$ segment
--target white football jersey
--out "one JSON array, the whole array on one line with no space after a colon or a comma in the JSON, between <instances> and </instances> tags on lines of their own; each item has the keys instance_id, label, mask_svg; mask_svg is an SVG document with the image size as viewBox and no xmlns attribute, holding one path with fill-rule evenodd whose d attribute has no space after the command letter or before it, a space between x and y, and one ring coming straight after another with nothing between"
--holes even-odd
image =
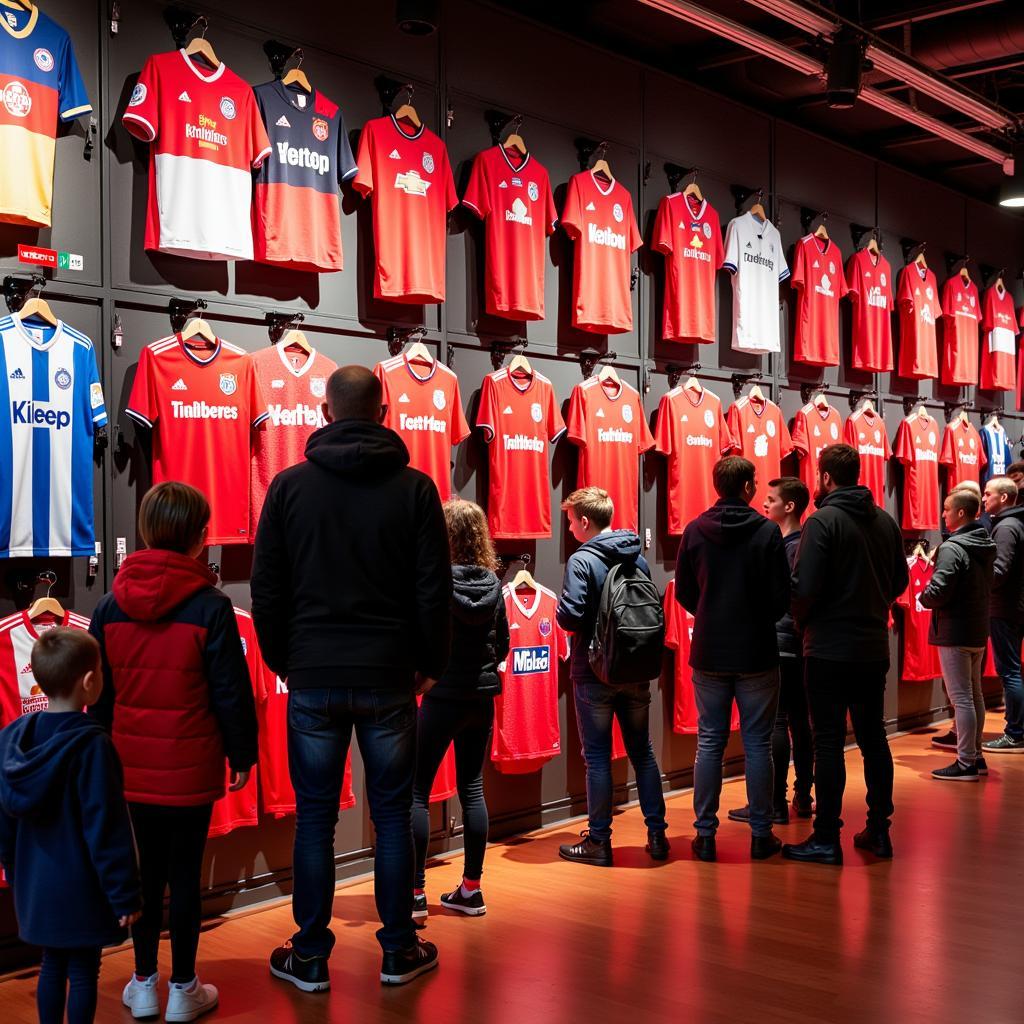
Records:
<instances>
[{"instance_id":1,"label":"white football jersey","mask_svg":"<svg viewBox=\"0 0 1024 1024\"><path fill-rule=\"evenodd\" d=\"M785 258L780 233L770 221L760 221L749 212L731 220L726 229L724 266L733 274L733 330L732 347L739 351L759 353L780 351L779 307L779 285L791 275Z\"/></svg>"}]
</instances>

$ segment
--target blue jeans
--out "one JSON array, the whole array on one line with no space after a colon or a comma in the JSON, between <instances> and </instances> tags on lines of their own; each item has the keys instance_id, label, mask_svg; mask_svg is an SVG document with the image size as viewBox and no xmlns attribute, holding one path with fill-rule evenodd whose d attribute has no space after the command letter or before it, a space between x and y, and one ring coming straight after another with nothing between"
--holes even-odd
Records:
<instances>
[{"instance_id":1,"label":"blue jeans","mask_svg":"<svg viewBox=\"0 0 1024 1024\"><path fill-rule=\"evenodd\" d=\"M1005 733L1014 740L1024 739L1024 682L1022 678L1021 648L1024 637L1024 625L1006 619L990 618L990 629L995 665L1004 689L1006 726Z\"/></svg>"},{"instance_id":2,"label":"blue jeans","mask_svg":"<svg viewBox=\"0 0 1024 1024\"><path fill-rule=\"evenodd\" d=\"M101 955L101 948L47 948L43 950L37 988L37 1007L40 1024L64 1024L66 1011L68 1024L92 1024L95 1018Z\"/></svg>"},{"instance_id":3,"label":"blue jeans","mask_svg":"<svg viewBox=\"0 0 1024 1024\"><path fill-rule=\"evenodd\" d=\"M411 818L416 746L416 702L411 690L382 691L370 688L337 688L292 689L288 699L288 743L290 778L296 794L297 814L294 847L293 916L299 929L292 938L293 947L301 957L327 957L336 941L330 927L335 887L334 843L345 763L354 727L365 770L365 781L370 813L375 827L375 901L382 926L376 935L384 950L406 949L416 944L411 915L414 859Z\"/></svg>"},{"instance_id":4,"label":"blue jeans","mask_svg":"<svg viewBox=\"0 0 1024 1024\"><path fill-rule=\"evenodd\" d=\"M745 755L745 773L751 830L755 836L768 835L772 829L773 791L773 773L771 739L777 712L781 677L777 668L763 673L753 674L719 673L693 670L693 681L698 713L698 739L694 775L694 795L695 827L699 835L714 836L719 824L718 813L723 777L723 755L729 739L733 699L739 708L741 732Z\"/></svg>"},{"instance_id":5,"label":"blue jeans","mask_svg":"<svg viewBox=\"0 0 1024 1024\"><path fill-rule=\"evenodd\" d=\"M585 765L589 827L592 839L606 842L611 836L613 785L611 771L611 756L613 716L618 719L627 753L634 768L639 801L649 831L664 832L667 827L661 776L649 735L650 684L646 683L614 686L595 681L576 681L574 685L576 716Z\"/></svg>"}]
</instances>

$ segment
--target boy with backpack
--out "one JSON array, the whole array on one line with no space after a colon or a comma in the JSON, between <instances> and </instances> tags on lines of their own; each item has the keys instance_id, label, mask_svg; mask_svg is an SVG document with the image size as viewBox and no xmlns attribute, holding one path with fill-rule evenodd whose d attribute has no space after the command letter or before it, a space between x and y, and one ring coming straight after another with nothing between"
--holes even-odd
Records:
<instances>
[{"instance_id":1,"label":"boy with backpack","mask_svg":"<svg viewBox=\"0 0 1024 1024\"><path fill-rule=\"evenodd\" d=\"M574 634L570 664L578 728L585 761L589 828L583 831L579 842L559 847L562 859L601 866L612 866L611 828L612 806L611 750L613 717L618 719L626 749L635 771L638 796L648 830L647 852L655 860L667 860L669 850L661 776L649 735L650 680L660 675L664 638L664 620L658 593L651 580L649 567L640 553L640 537L628 530L612 530L613 502L606 491L596 486L575 490L560 506L567 513L571 534L582 545L568 560L556 617L562 628Z\"/></svg>"}]
</instances>

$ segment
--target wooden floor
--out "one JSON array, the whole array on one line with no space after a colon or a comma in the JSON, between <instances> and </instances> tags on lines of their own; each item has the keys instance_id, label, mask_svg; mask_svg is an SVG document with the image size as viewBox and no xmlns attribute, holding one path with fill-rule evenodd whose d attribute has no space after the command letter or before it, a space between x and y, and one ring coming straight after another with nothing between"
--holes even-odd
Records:
<instances>
[{"instance_id":1,"label":"wooden floor","mask_svg":"<svg viewBox=\"0 0 1024 1024\"><path fill-rule=\"evenodd\" d=\"M896 774L895 861L883 864L852 849L852 834L863 822L863 786L858 753L849 751L844 868L750 861L747 827L725 821L719 833L720 862L706 865L691 860L692 810L689 792L668 802L672 858L655 866L643 852L643 820L635 807L615 817L615 870L568 865L557 858L557 846L575 833L576 827L539 832L489 849L485 875L488 916L472 920L441 911L436 897L460 878L459 857L437 864L427 873L432 915L425 934L441 949L438 971L401 989L380 987L372 884L364 881L338 890L334 923L338 941L331 964L332 992L308 996L268 976L266 956L293 928L287 903L211 923L200 943L200 977L221 987L221 1006L211 1021L336 1022L602 1022L638 1024L639 1020L759 1024L763 1022L929 1022L1021 1022L1024 893L1024 756L991 757L992 775L977 785L933 782L928 773L952 758L927 746L931 730L893 740ZM118 996L132 966L129 952L104 957L99 1021L129 1022ZM0 981L0 1021L34 1022L35 973ZM725 784L724 809L746 803L742 780ZM806 821L777 828L786 841L805 838ZM161 973L167 977L166 944L162 943Z\"/></svg>"}]
</instances>

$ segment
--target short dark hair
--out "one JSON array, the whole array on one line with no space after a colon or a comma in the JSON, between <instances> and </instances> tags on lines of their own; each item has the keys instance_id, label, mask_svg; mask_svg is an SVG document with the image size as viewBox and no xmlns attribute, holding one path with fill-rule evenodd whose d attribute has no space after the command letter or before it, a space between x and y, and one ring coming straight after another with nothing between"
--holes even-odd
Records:
<instances>
[{"instance_id":1,"label":"short dark hair","mask_svg":"<svg viewBox=\"0 0 1024 1024\"><path fill-rule=\"evenodd\" d=\"M1024 475L1024 461L1015 461L1006 467L1006 475L1010 476L1015 474L1020 475Z\"/></svg>"},{"instance_id":2,"label":"short dark hair","mask_svg":"<svg viewBox=\"0 0 1024 1024\"><path fill-rule=\"evenodd\" d=\"M61 698L69 695L77 682L89 672L100 670L100 647L96 640L88 633L82 630L62 627L54 627L45 631L35 643L31 653L31 669L36 682L47 698Z\"/></svg>"},{"instance_id":3,"label":"short dark hair","mask_svg":"<svg viewBox=\"0 0 1024 1024\"><path fill-rule=\"evenodd\" d=\"M966 489L955 489L946 496L954 509L960 509L964 510L972 521L977 519L980 511L981 503L978 497L972 490Z\"/></svg>"},{"instance_id":4,"label":"short dark hair","mask_svg":"<svg viewBox=\"0 0 1024 1024\"><path fill-rule=\"evenodd\" d=\"M720 498L734 499L741 497L745 483L755 483L755 468L753 463L740 456L726 456L718 461L713 468L713 485Z\"/></svg>"},{"instance_id":5,"label":"short dark hair","mask_svg":"<svg viewBox=\"0 0 1024 1024\"><path fill-rule=\"evenodd\" d=\"M855 448L845 444L837 444L826 447L819 456L818 465L819 472L823 475L827 472L836 485L841 487L857 485L860 475L860 457Z\"/></svg>"},{"instance_id":6,"label":"short dark hair","mask_svg":"<svg viewBox=\"0 0 1024 1024\"><path fill-rule=\"evenodd\" d=\"M151 488L143 497L140 508L138 526L143 541L148 548L168 550L187 555L201 541L204 528L208 525L211 514L209 503L201 491L181 481L166 481Z\"/></svg>"},{"instance_id":7,"label":"short dark hair","mask_svg":"<svg viewBox=\"0 0 1024 1024\"><path fill-rule=\"evenodd\" d=\"M810 493L803 481L795 477L787 476L769 480L769 487L777 488L780 496L784 502L792 502L794 506L794 514L801 518L810 503Z\"/></svg>"},{"instance_id":8,"label":"short dark hair","mask_svg":"<svg viewBox=\"0 0 1024 1024\"><path fill-rule=\"evenodd\" d=\"M376 422L379 418L383 397L382 385L378 378L366 367L352 364L341 367L333 372L327 382L326 393L328 409L332 420L361 420Z\"/></svg>"}]
</instances>

